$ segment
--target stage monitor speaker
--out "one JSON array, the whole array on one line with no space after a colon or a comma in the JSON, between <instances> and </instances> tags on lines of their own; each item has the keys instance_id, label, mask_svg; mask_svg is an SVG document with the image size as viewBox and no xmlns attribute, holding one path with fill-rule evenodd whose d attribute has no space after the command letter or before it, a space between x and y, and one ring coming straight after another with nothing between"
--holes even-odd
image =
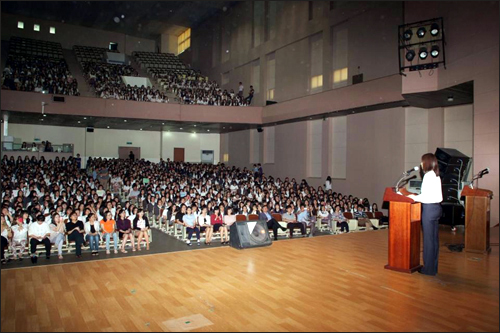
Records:
<instances>
[{"instance_id":1,"label":"stage monitor speaker","mask_svg":"<svg viewBox=\"0 0 500 333\"><path fill-rule=\"evenodd\" d=\"M459 197L459 193L460 193L459 189L457 185L443 184L442 187L443 202L441 203L444 205L450 205L450 204L454 205L458 205L460 204Z\"/></svg>"},{"instance_id":2,"label":"stage monitor speaker","mask_svg":"<svg viewBox=\"0 0 500 333\"><path fill-rule=\"evenodd\" d=\"M61 96L53 96L53 101L56 102L65 102L65 97Z\"/></svg>"},{"instance_id":3,"label":"stage monitor speaker","mask_svg":"<svg viewBox=\"0 0 500 333\"><path fill-rule=\"evenodd\" d=\"M460 177L458 173L444 173L441 180L443 186L444 185L453 185L458 186L456 185L460 184Z\"/></svg>"},{"instance_id":4,"label":"stage monitor speaker","mask_svg":"<svg viewBox=\"0 0 500 333\"><path fill-rule=\"evenodd\" d=\"M232 248L241 249L259 247L270 246L272 242L266 222L261 220L255 220L249 221L235 222L230 228L230 243Z\"/></svg>"},{"instance_id":5,"label":"stage monitor speaker","mask_svg":"<svg viewBox=\"0 0 500 333\"><path fill-rule=\"evenodd\" d=\"M92 127L87 127L86 130L87 132L92 133L94 132L94 128Z\"/></svg>"},{"instance_id":6,"label":"stage monitor speaker","mask_svg":"<svg viewBox=\"0 0 500 333\"><path fill-rule=\"evenodd\" d=\"M455 149L447 148L437 148L435 155L438 161L442 164L452 165L456 165L460 166L462 163L464 168L466 167L470 159L470 158L459 151Z\"/></svg>"},{"instance_id":7,"label":"stage monitor speaker","mask_svg":"<svg viewBox=\"0 0 500 333\"><path fill-rule=\"evenodd\" d=\"M275 101L266 100L266 105L270 105L278 103Z\"/></svg>"}]
</instances>

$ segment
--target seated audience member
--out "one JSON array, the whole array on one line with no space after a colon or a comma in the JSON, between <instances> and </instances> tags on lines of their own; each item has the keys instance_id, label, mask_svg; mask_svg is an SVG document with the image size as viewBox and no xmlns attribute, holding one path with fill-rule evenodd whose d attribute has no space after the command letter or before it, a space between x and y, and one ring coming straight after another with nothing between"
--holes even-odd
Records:
<instances>
[{"instance_id":1,"label":"seated audience member","mask_svg":"<svg viewBox=\"0 0 500 333\"><path fill-rule=\"evenodd\" d=\"M146 250L150 251L149 240L149 236L148 231L150 227L147 217L144 216L144 211L140 208L137 213L137 215L133 223L133 228L135 231L138 238L137 241L137 250L141 252L141 248L140 245L142 240L144 239L146 243Z\"/></svg>"},{"instance_id":2,"label":"seated audience member","mask_svg":"<svg viewBox=\"0 0 500 333\"><path fill-rule=\"evenodd\" d=\"M90 245L91 252L92 256L99 256L99 244L100 238L99 234L100 228L100 223L97 219L95 214L91 213L86 218L85 226L86 240Z\"/></svg>"},{"instance_id":3,"label":"seated audience member","mask_svg":"<svg viewBox=\"0 0 500 333\"><path fill-rule=\"evenodd\" d=\"M180 227L185 226L185 223L183 221L184 214L185 216L187 212L187 208L185 204L184 203L181 207L180 211L177 212L175 216L175 226L176 228Z\"/></svg>"},{"instance_id":4,"label":"seated audience member","mask_svg":"<svg viewBox=\"0 0 500 333\"><path fill-rule=\"evenodd\" d=\"M243 215L247 218L248 218L249 212L248 208L247 206L243 206L242 211L241 210L240 214Z\"/></svg>"},{"instance_id":5,"label":"seated audience member","mask_svg":"<svg viewBox=\"0 0 500 333\"><path fill-rule=\"evenodd\" d=\"M336 206L335 208L335 212L332 215L332 221L336 223L337 223L338 226L340 226L341 230L340 232L342 233L346 232L347 234L349 231L349 226L347 220L344 215L341 211L340 206ZM332 230L334 230L332 225Z\"/></svg>"},{"instance_id":6,"label":"seated audience member","mask_svg":"<svg viewBox=\"0 0 500 333\"><path fill-rule=\"evenodd\" d=\"M281 209L280 205L277 203L276 203L273 210L272 209L272 214L283 214L286 212L282 209Z\"/></svg>"},{"instance_id":7,"label":"seated audience member","mask_svg":"<svg viewBox=\"0 0 500 333\"><path fill-rule=\"evenodd\" d=\"M23 218L19 216L16 220L17 224L11 227L12 234L11 247L11 252L15 261L19 256L19 261L23 260L22 256L25 249L26 249L26 245L28 240L28 225L24 223Z\"/></svg>"},{"instance_id":8,"label":"seated audience member","mask_svg":"<svg viewBox=\"0 0 500 333\"><path fill-rule=\"evenodd\" d=\"M114 253L117 254L118 252L118 234L116 230L116 223L112 218L112 213L108 211L107 211L103 220L100 221L101 228L102 232L101 233L106 242L106 254L110 255L110 241L111 237L113 238L114 246Z\"/></svg>"},{"instance_id":9,"label":"seated audience member","mask_svg":"<svg viewBox=\"0 0 500 333\"><path fill-rule=\"evenodd\" d=\"M293 233L295 228L299 228L301 232L301 233L304 237L306 234L306 229L304 224L302 223L298 223L295 214L293 214L293 210L291 206L287 206L287 211L286 213L282 215L283 222L287 222L287 228L290 229L290 238L293 238Z\"/></svg>"},{"instance_id":10,"label":"seated audience member","mask_svg":"<svg viewBox=\"0 0 500 333\"><path fill-rule=\"evenodd\" d=\"M220 231L221 233L221 245L225 245L228 240L227 237L227 229L224 225L223 217L220 212L220 208L216 205L214 208L213 214L210 216L211 224L213 228L213 232L215 233ZM226 237L223 236L225 235Z\"/></svg>"},{"instance_id":11,"label":"seated audience member","mask_svg":"<svg viewBox=\"0 0 500 333\"><path fill-rule=\"evenodd\" d=\"M378 228L374 227L368 217L364 210L364 208L362 205L358 205L357 210L354 214L354 216L358 221L358 226L363 227L365 227L368 231L369 229L378 230Z\"/></svg>"},{"instance_id":12,"label":"seated audience member","mask_svg":"<svg viewBox=\"0 0 500 333\"><path fill-rule=\"evenodd\" d=\"M132 225L130 220L126 218L126 213L124 209L119 211L119 217L116 222L117 224L117 229L119 233L119 236L122 240L121 253L129 253L125 249L126 243L129 239L131 243L131 248L134 253L136 251L135 246L135 239L134 234L132 229Z\"/></svg>"},{"instance_id":13,"label":"seated audience member","mask_svg":"<svg viewBox=\"0 0 500 333\"><path fill-rule=\"evenodd\" d=\"M207 207L203 207L201 213L197 218L198 224L200 227L200 232L205 232L205 244L210 246L213 234L213 227L211 223L211 219L208 213Z\"/></svg>"},{"instance_id":14,"label":"seated audience member","mask_svg":"<svg viewBox=\"0 0 500 333\"><path fill-rule=\"evenodd\" d=\"M51 233L50 239L52 244L56 245L58 252L58 258L63 260L62 252L62 248L65 240L66 232L66 226L63 220L58 213L52 214L52 220L50 225Z\"/></svg>"},{"instance_id":15,"label":"seated audience member","mask_svg":"<svg viewBox=\"0 0 500 333\"><path fill-rule=\"evenodd\" d=\"M1 261L2 265L6 265L5 254L5 250L8 246L9 242L8 240L11 235L11 231L7 223L4 215L2 213L1 218Z\"/></svg>"},{"instance_id":16,"label":"seated audience member","mask_svg":"<svg viewBox=\"0 0 500 333\"><path fill-rule=\"evenodd\" d=\"M31 260L33 264L36 264L37 262L36 248L38 244L44 244L46 253L46 259L50 259L51 245L49 237L50 237L51 231L49 225L45 221L45 217L41 214L36 217L37 222L30 225L28 230L28 234L30 239L31 255Z\"/></svg>"},{"instance_id":17,"label":"seated audience member","mask_svg":"<svg viewBox=\"0 0 500 333\"><path fill-rule=\"evenodd\" d=\"M183 217L183 222L185 227L186 227L188 235L187 240L186 242L188 246L192 246L191 241L190 242L193 233L196 233L198 246L200 246L200 231L197 226L196 219L195 215L192 212L191 206L187 208L187 212Z\"/></svg>"},{"instance_id":18,"label":"seated audience member","mask_svg":"<svg viewBox=\"0 0 500 333\"><path fill-rule=\"evenodd\" d=\"M259 219L262 220L267 221L267 224L268 228L273 230L274 240L277 241L278 239L278 229L282 229L282 231L286 231L287 229L281 226L272 216L268 211L268 207L263 205L262 209L262 213L259 214Z\"/></svg>"},{"instance_id":19,"label":"seated audience member","mask_svg":"<svg viewBox=\"0 0 500 333\"><path fill-rule=\"evenodd\" d=\"M332 226L332 219L329 212L327 210L325 205L322 205L320 210L318 210L317 215L323 225L325 222L328 226L331 233L333 233L334 229Z\"/></svg>"},{"instance_id":20,"label":"seated audience member","mask_svg":"<svg viewBox=\"0 0 500 333\"><path fill-rule=\"evenodd\" d=\"M227 212L227 214L223 216L223 220L224 222L221 228L221 239L224 238L225 240L226 241L221 244L224 245L228 245L229 243L229 237L228 232L230 229L231 225L233 225L236 221L236 215L233 214L233 209L232 207L228 207ZM224 235L222 235L223 232Z\"/></svg>"},{"instance_id":21,"label":"seated audience member","mask_svg":"<svg viewBox=\"0 0 500 333\"><path fill-rule=\"evenodd\" d=\"M300 204L300 209L297 215L297 220L299 223L303 223L305 228L310 227L310 230L309 237L313 237L315 231L315 227L316 223L311 218L311 216L309 212L304 204Z\"/></svg>"},{"instance_id":22,"label":"seated audience member","mask_svg":"<svg viewBox=\"0 0 500 333\"><path fill-rule=\"evenodd\" d=\"M140 195L140 190L139 192L137 184L134 184L131 189L129 195L130 200L134 200L137 203L139 195Z\"/></svg>"},{"instance_id":23,"label":"seated audience member","mask_svg":"<svg viewBox=\"0 0 500 333\"><path fill-rule=\"evenodd\" d=\"M72 212L70 216L70 220L66 225L66 231L68 235L68 241L75 241L76 250L76 254L77 258L81 258L81 248L84 241L84 237L83 235L85 231L83 222L78 220L78 216L76 212Z\"/></svg>"}]
</instances>

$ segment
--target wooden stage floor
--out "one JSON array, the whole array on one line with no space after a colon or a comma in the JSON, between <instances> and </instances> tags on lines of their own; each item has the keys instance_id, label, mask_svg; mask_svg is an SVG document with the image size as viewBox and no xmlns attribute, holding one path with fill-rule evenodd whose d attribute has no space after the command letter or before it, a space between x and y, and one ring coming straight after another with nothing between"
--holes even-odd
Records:
<instances>
[{"instance_id":1,"label":"wooden stage floor","mask_svg":"<svg viewBox=\"0 0 500 333\"><path fill-rule=\"evenodd\" d=\"M463 243L463 233L454 235L447 228L441 230L440 266L438 277L423 276L417 273L410 275L384 270L387 258L387 230L311 238L278 241L270 247L240 251L227 247L77 263L5 270L1 270L1 331L297 331L499 331L499 266L498 227L493 230L491 255L482 255L450 252L443 243Z\"/></svg>"}]
</instances>

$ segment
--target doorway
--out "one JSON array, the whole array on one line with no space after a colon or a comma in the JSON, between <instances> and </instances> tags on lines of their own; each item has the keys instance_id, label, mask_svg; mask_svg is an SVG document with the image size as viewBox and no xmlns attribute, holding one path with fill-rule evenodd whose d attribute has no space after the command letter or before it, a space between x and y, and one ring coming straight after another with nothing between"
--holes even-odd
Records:
<instances>
[{"instance_id":1,"label":"doorway","mask_svg":"<svg viewBox=\"0 0 500 333\"><path fill-rule=\"evenodd\" d=\"M174 148L174 162L184 162L185 154L185 149L183 148Z\"/></svg>"},{"instance_id":2,"label":"doorway","mask_svg":"<svg viewBox=\"0 0 500 333\"><path fill-rule=\"evenodd\" d=\"M119 159L129 159L130 152L132 151L136 160L140 160L141 158L141 148L139 147L119 147Z\"/></svg>"}]
</instances>

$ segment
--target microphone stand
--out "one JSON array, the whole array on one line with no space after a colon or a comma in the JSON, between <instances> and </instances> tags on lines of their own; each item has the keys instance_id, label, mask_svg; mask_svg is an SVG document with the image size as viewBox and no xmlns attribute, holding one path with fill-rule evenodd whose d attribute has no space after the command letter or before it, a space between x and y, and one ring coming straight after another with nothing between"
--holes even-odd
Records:
<instances>
[{"instance_id":1,"label":"microphone stand","mask_svg":"<svg viewBox=\"0 0 500 333\"><path fill-rule=\"evenodd\" d=\"M409 176L409 172L408 174L406 171L402 173L402 176L398 181L395 188L396 189L396 193L400 192L399 191L400 186L399 188L400 183L404 180L402 179L404 179Z\"/></svg>"}]
</instances>

